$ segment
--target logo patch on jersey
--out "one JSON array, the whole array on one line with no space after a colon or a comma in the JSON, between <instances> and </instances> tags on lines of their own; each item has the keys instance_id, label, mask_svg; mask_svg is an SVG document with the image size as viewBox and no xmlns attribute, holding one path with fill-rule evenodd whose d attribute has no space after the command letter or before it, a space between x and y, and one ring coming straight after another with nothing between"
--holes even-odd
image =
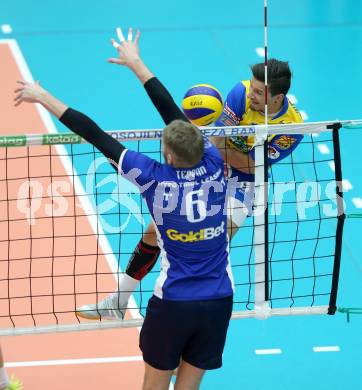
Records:
<instances>
[{"instance_id":1,"label":"logo patch on jersey","mask_svg":"<svg viewBox=\"0 0 362 390\"><path fill-rule=\"evenodd\" d=\"M275 148L271 146L268 146L268 156L269 158L274 160L275 159L279 158L280 154L280 152Z\"/></svg>"},{"instance_id":2,"label":"logo patch on jersey","mask_svg":"<svg viewBox=\"0 0 362 390\"><path fill-rule=\"evenodd\" d=\"M227 103L226 103L223 110L222 116L223 120L229 119L230 122L229 122L231 126L240 124L239 123L240 119L228 105ZM226 126L226 123L225 124Z\"/></svg>"},{"instance_id":3,"label":"logo patch on jersey","mask_svg":"<svg viewBox=\"0 0 362 390\"><path fill-rule=\"evenodd\" d=\"M224 114L221 114L223 115L219 118L219 122L220 121L222 122L224 126L234 126L235 124L233 120L229 118Z\"/></svg>"},{"instance_id":4,"label":"logo patch on jersey","mask_svg":"<svg viewBox=\"0 0 362 390\"><path fill-rule=\"evenodd\" d=\"M285 150L289 149L296 141L297 140L293 137L285 135L283 135L275 141L274 144L280 148L280 149Z\"/></svg>"},{"instance_id":5,"label":"logo patch on jersey","mask_svg":"<svg viewBox=\"0 0 362 390\"><path fill-rule=\"evenodd\" d=\"M207 228L194 232L195 231L190 231L187 233L181 233L174 229L170 229L166 230L166 235L167 233L168 238L174 241L180 241L186 243L190 243L213 239L221 235L224 231L224 222L222 222L220 226Z\"/></svg>"},{"instance_id":6,"label":"logo patch on jersey","mask_svg":"<svg viewBox=\"0 0 362 390\"><path fill-rule=\"evenodd\" d=\"M233 137L229 137L227 142L229 147L243 152L244 153L248 153L254 146L254 136L231 136Z\"/></svg>"}]
</instances>

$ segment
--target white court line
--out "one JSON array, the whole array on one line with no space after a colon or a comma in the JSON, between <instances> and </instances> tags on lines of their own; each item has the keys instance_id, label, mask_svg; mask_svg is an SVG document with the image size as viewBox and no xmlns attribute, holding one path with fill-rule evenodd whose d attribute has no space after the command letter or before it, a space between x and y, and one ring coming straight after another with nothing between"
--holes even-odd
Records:
<instances>
[{"instance_id":1,"label":"white court line","mask_svg":"<svg viewBox=\"0 0 362 390\"><path fill-rule=\"evenodd\" d=\"M12 27L8 24L2 24L1 26L1 30L4 34L8 34L12 33Z\"/></svg>"},{"instance_id":2,"label":"white court line","mask_svg":"<svg viewBox=\"0 0 362 390\"><path fill-rule=\"evenodd\" d=\"M105 257L116 281L117 281L117 272L121 271L117 265L117 261L102 228L99 224L92 204L85 192L82 184L73 166L64 145L56 145L55 147L66 172L69 177L74 179L74 185L75 193L79 198L80 202L88 217L89 222L94 232L98 231L99 235L98 237L103 253L107 253ZM23 79L29 82L35 82L29 68L17 42L15 39L5 39L0 41L0 44L7 44L10 48L18 66ZM59 133L58 132L47 110L39 104L35 104L44 125L49 134ZM133 318L142 318L138 309L129 309L130 312ZM138 307L132 295L129 301L129 307L132 308Z\"/></svg>"},{"instance_id":3,"label":"white court line","mask_svg":"<svg viewBox=\"0 0 362 390\"><path fill-rule=\"evenodd\" d=\"M281 354L282 352L282 350L278 348L274 348L276 349L256 349L255 352L256 355L268 355Z\"/></svg>"},{"instance_id":4,"label":"white court line","mask_svg":"<svg viewBox=\"0 0 362 390\"><path fill-rule=\"evenodd\" d=\"M118 357L98 358L74 359L55 360L35 361L13 362L9 362L5 363L5 367L9 368L22 367L29 367L50 366L73 365L96 364L115 363L134 362L143 361L142 356L126 356L122 357Z\"/></svg>"},{"instance_id":5,"label":"white court line","mask_svg":"<svg viewBox=\"0 0 362 390\"><path fill-rule=\"evenodd\" d=\"M352 201L355 206L355 207L360 208L362 208L362 198L356 197L351 199L353 200Z\"/></svg>"},{"instance_id":6,"label":"white court line","mask_svg":"<svg viewBox=\"0 0 362 390\"><path fill-rule=\"evenodd\" d=\"M353 189L353 187L351 183L348 179L343 179L342 182L343 191L346 192Z\"/></svg>"},{"instance_id":7,"label":"white court line","mask_svg":"<svg viewBox=\"0 0 362 390\"><path fill-rule=\"evenodd\" d=\"M265 52L263 47L257 47L255 50L257 55L260 57L264 57L265 56Z\"/></svg>"},{"instance_id":8,"label":"white court line","mask_svg":"<svg viewBox=\"0 0 362 390\"><path fill-rule=\"evenodd\" d=\"M322 347L318 346L320 347L313 347L313 351L316 352L338 352L340 351L340 347L338 346L326 346Z\"/></svg>"},{"instance_id":9,"label":"white court line","mask_svg":"<svg viewBox=\"0 0 362 390\"><path fill-rule=\"evenodd\" d=\"M318 144L317 147L320 153L323 154L329 154L330 152L330 150L326 144Z\"/></svg>"}]
</instances>

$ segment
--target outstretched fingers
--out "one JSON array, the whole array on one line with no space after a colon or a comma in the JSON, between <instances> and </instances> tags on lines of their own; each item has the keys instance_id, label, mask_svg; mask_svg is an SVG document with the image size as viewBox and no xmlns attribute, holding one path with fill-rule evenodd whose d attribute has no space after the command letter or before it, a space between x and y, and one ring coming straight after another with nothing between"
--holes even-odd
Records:
<instances>
[{"instance_id":1,"label":"outstretched fingers","mask_svg":"<svg viewBox=\"0 0 362 390\"><path fill-rule=\"evenodd\" d=\"M140 36L140 32L141 31L137 30L134 42L137 46L138 44L138 43Z\"/></svg>"},{"instance_id":2,"label":"outstretched fingers","mask_svg":"<svg viewBox=\"0 0 362 390\"><path fill-rule=\"evenodd\" d=\"M21 104L22 100L22 96L24 89L24 88L26 84L24 81L20 80L19 79L16 83L21 85L21 87L15 89L14 92L16 94L17 94L14 99L14 105L17 106Z\"/></svg>"},{"instance_id":3,"label":"outstretched fingers","mask_svg":"<svg viewBox=\"0 0 362 390\"><path fill-rule=\"evenodd\" d=\"M140 37L140 33L138 30L134 38L133 29L129 27L127 34L127 38L126 40L121 28L117 26L116 32L118 40L112 38L111 42L114 48L118 51L119 57L117 58L111 58L107 60L110 63L129 66L133 62L137 59L139 59L138 46L138 42Z\"/></svg>"},{"instance_id":4,"label":"outstretched fingers","mask_svg":"<svg viewBox=\"0 0 362 390\"><path fill-rule=\"evenodd\" d=\"M23 102L35 103L40 101L39 100L39 99L44 91L41 87L39 82L37 79L37 81L33 83L24 81L17 81L18 86L14 89L15 96L14 98L15 106L17 106Z\"/></svg>"},{"instance_id":5,"label":"outstretched fingers","mask_svg":"<svg viewBox=\"0 0 362 390\"><path fill-rule=\"evenodd\" d=\"M133 29L131 28L129 28L128 32L127 41L132 41L133 39Z\"/></svg>"},{"instance_id":6,"label":"outstretched fingers","mask_svg":"<svg viewBox=\"0 0 362 390\"><path fill-rule=\"evenodd\" d=\"M119 40L121 43L125 41L125 39L123 35L122 31L120 27L117 27L116 30L117 35Z\"/></svg>"},{"instance_id":7,"label":"outstretched fingers","mask_svg":"<svg viewBox=\"0 0 362 390\"><path fill-rule=\"evenodd\" d=\"M138 29L133 42L133 29L131 28L128 29L127 40L126 40L120 27L116 27L116 32L119 42L115 41L117 40L112 39L112 44L117 50L123 43L124 42L130 43L134 42L134 44L138 45L138 43L140 35L140 31Z\"/></svg>"},{"instance_id":8,"label":"outstretched fingers","mask_svg":"<svg viewBox=\"0 0 362 390\"><path fill-rule=\"evenodd\" d=\"M22 93L19 93L16 97L15 95L14 101L14 105L17 106L21 104L23 100L22 99Z\"/></svg>"},{"instance_id":9,"label":"outstretched fingers","mask_svg":"<svg viewBox=\"0 0 362 390\"><path fill-rule=\"evenodd\" d=\"M120 60L122 59L116 58L109 58L107 61L107 62L116 64L120 64L120 65L124 64L124 61Z\"/></svg>"},{"instance_id":10,"label":"outstretched fingers","mask_svg":"<svg viewBox=\"0 0 362 390\"><path fill-rule=\"evenodd\" d=\"M112 38L111 41L112 44L114 48L118 49L120 46L120 45L116 40Z\"/></svg>"}]
</instances>

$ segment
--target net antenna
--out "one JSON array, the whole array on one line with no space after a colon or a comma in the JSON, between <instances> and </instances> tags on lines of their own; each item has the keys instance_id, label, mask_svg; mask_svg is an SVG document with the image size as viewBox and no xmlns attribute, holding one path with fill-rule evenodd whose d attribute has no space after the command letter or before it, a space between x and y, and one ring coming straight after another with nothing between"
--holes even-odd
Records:
<instances>
[{"instance_id":1,"label":"net antenna","mask_svg":"<svg viewBox=\"0 0 362 390\"><path fill-rule=\"evenodd\" d=\"M255 317L259 319L267 319L270 315L270 306L268 302L268 212L268 167L267 163L268 155L268 143L267 139L268 133L268 29L267 6L267 0L264 0L264 49L265 105L264 109L265 119L265 127L262 126L256 131L255 140L255 233L255 302L254 306L255 312Z\"/></svg>"}]
</instances>

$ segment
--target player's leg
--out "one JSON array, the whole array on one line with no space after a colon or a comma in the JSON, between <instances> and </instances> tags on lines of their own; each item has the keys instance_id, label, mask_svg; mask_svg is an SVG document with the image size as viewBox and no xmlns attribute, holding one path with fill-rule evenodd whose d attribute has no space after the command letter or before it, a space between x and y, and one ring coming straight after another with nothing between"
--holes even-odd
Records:
<instances>
[{"instance_id":1,"label":"player's leg","mask_svg":"<svg viewBox=\"0 0 362 390\"><path fill-rule=\"evenodd\" d=\"M155 382L159 386L168 385L174 371L179 365L182 353L188 341L192 336L197 318L197 313L192 302L168 301L153 296L149 301L144 322L140 334L140 348L142 352L144 362L146 363L144 389L157 389L165 387L156 387Z\"/></svg>"},{"instance_id":2,"label":"player's leg","mask_svg":"<svg viewBox=\"0 0 362 390\"><path fill-rule=\"evenodd\" d=\"M178 370L175 389L182 390L180 389L194 390L198 389L202 379L205 370L213 370L222 367L222 356L225 344L228 327L232 312L233 300L233 296L228 297L219 299L195 302L195 311L193 316L196 320L194 331L185 346L182 353L182 360Z\"/></svg>"},{"instance_id":3,"label":"player's leg","mask_svg":"<svg viewBox=\"0 0 362 390\"><path fill-rule=\"evenodd\" d=\"M23 388L22 382L14 376L12 375L10 379L9 378L7 374L7 372L4 366L4 360L1 345L0 347L0 390L22 390Z\"/></svg>"},{"instance_id":4,"label":"player's leg","mask_svg":"<svg viewBox=\"0 0 362 390\"><path fill-rule=\"evenodd\" d=\"M184 361L182 361L177 371L177 377L175 385L175 390L198 390L200 386L205 370L196 367Z\"/></svg>"},{"instance_id":5,"label":"player's leg","mask_svg":"<svg viewBox=\"0 0 362 390\"><path fill-rule=\"evenodd\" d=\"M144 233L142 238L133 252L127 265L125 273L131 278L139 282L147 273L151 271L155 264L158 258L160 251L159 247L157 245L157 240L155 228L155 225L151 222ZM119 290L123 290L120 287Z\"/></svg>"},{"instance_id":6,"label":"player's leg","mask_svg":"<svg viewBox=\"0 0 362 390\"><path fill-rule=\"evenodd\" d=\"M98 303L85 305L77 309L78 316L88 319L111 318L123 319L127 306L129 298L137 287L139 283L153 267L157 261L160 251L157 245L157 239L154 224L152 223L147 228L142 238L133 252L131 256L125 272L119 276L118 283L118 287L117 291L109 295L104 299Z\"/></svg>"},{"instance_id":7,"label":"player's leg","mask_svg":"<svg viewBox=\"0 0 362 390\"><path fill-rule=\"evenodd\" d=\"M4 361L1 346L0 349L0 390L3 390L7 388L10 382L5 368L4 365Z\"/></svg>"},{"instance_id":8,"label":"player's leg","mask_svg":"<svg viewBox=\"0 0 362 390\"><path fill-rule=\"evenodd\" d=\"M145 364L145 370L142 390L168 390L172 376L173 370L161 370L157 369L146 363Z\"/></svg>"}]
</instances>

